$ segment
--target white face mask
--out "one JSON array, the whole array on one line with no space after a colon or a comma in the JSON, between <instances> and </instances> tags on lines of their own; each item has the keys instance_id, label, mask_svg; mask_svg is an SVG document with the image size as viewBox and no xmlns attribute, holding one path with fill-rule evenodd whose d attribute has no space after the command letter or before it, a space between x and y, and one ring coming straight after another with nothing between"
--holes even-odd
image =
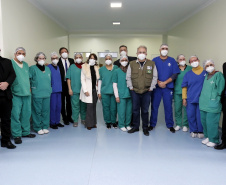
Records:
<instances>
[{"instance_id":1,"label":"white face mask","mask_svg":"<svg viewBox=\"0 0 226 185\"><path fill-rule=\"evenodd\" d=\"M213 72L215 68L212 66L210 66L206 68L206 70L208 73L212 73Z\"/></svg>"},{"instance_id":2,"label":"white face mask","mask_svg":"<svg viewBox=\"0 0 226 185\"><path fill-rule=\"evenodd\" d=\"M25 57L23 55L19 55L15 57L21 62L23 61Z\"/></svg>"},{"instance_id":3,"label":"white face mask","mask_svg":"<svg viewBox=\"0 0 226 185\"><path fill-rule=\"evenodd\" d=\"M168 50L161 50L161 55L163 56L167 56L168 52Z\"/></svg>"},{"instance_id":4,"label":"white face mask","mask_svg":"<svg viewBox=\"0 0 226 185\"><path fill-rule=\"evenodd\" d=\"M68 57L68 53L65 53L65 52L61 54L62 58L67 59Z\"/></svg>"},{"instance_id":5,"label":"white face mask","mask_svg":"<svg viewBox=\"0 0 226 185\"><path fill-rule=\"evenodd\" d=\"M111 65L112 63L112 61L111 60L107 60L105 61L106 65Z\"/></svg>"},{"instance_id":6,"label":"white face mask","mask_svg":"<svg viewBox=\"0 0 226 185\"><path fill-rule=\"evenodd\" d=\"M89 59L89 64L90 66L94 66L96 61L93 59Z\"/></svg>"},{"instance_id":7,"label":"white face mask","mask_svg":"<svg viewBox=\"0 0 226 185\"><path fill-rule=\"evenodd\" d=\"M54 65L57 65L58 61L57 59L53 59L52 62Z\"/></svg>"},{"instance_id":8,"label":"white face mask","mask_svg":"<svg viewBox=\"0 0 226 185\"><path fill-rule=\"evenodd\" d=\"M38 64L42 66L46 63L45 62L44 60L40 60L39 62L38 60Z\"/></svg>"},{"instance_id":9,"label":"white face mask","mask_svg":"<svg viewBox=\"0 0 226 185\"><path fill-rule=\"evenodd\" d=\"M143 60L146 58L146 55L142 53L143 54L138 54L138 59Z\"/></svg>"},{"instance_id":10,"label":"white face mask","mask_svg":"<svg viewBox=\"0 0 226 185\"><path fill-rule=\"evenodd\" d=\"M192 62L191 65L194 69L195 68L199 66L199 62L197 60L196 62Z\"/></svg>"},{"instance_id":11,"label":"white face mask","mask_svg":"<svg viewBox=\"0 0 226 185\"><path fill-rule=\"evenodd\" d=\"M127 52L123 51L121 51L120 56L127 56Z\"/></svg>"},{"instance_id":12,"label":"white face mask","mask_svg":"<svg viewBox=\"0 0 226 185\"><path fill-rule=\"evenodd\" d=\"M123 67L126 67L128 63L127 61L122 61L121 64Z\"/></svg>"},{"instance_id":13,"label":"white face mask","mask_svg":"<svg viewBox=\"0 0 226 185\"><path fill-rule=\"evenodd\" d=\"M187 61L180 61L179 64L181 66L185 66L186 62Z\"/></svg>"},{"instance_id":14,"label":"white face mask","mask_svg":"<svg viewBox=\"0 0 226 185\"><path fill-rule=\"evenodd\" d=\"M79 64L83 61L82 60L81 58L77 58L76 60L75 58L75 62Z\"/></svg>"}]
</instances>

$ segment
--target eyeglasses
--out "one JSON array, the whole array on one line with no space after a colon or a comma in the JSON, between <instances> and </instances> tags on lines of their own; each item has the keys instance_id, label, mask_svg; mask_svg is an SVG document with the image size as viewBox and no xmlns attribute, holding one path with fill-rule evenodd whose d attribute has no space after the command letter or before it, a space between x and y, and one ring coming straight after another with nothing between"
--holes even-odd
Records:
<instances>
[{"instance_id":1,"label":"eyeglasses","mask_svg":"<svg viewBox=\"0 0 226 185\"><path fill-rule=\"evenodd\" d=\"M206 65L205 67L215 66L212 64L208 64L210 65Z\"/></svg>"}]
</instances>

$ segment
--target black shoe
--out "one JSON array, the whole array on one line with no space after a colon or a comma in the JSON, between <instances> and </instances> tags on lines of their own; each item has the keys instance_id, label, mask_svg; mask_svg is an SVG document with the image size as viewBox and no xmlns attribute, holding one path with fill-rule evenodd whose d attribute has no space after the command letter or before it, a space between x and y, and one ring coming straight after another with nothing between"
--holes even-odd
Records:
<instances>
[{"instance_id":1,"label":"black shoe","mask_svg":"<svg viewBox=\"0 0 226 185\"><path fill-rule=\"evenodd\" d=\"M58 123L57 126L60 127L64 127L64 125L60 123Z\"/></svg>"},{"instance_id":2,"label":"black shoe","mask_svg":"<svg viewBox=\"0 0 226 185\"><path fill-rule=\"evenodd\" d=\"M1 143L1 147L5 147L9 149L15 149L17 147L10 142L12 141L9 141L5 143Z\"/></svg>"},{"instance_id":3,"label":"black shoe","mask_svg":"<svg viewBox=\"0 0 226 185\"><path fill-rule=\"evenodd\" d=\"M50 128L54 129L58 129L58 127L55 123L55 125L50 125Z\"/></svg>"},{"instance_id":4,"label":"black shoe","mask_svg":"<svg viewBox=\"0 0 226 185\"><path fill-rule=\"evenodd\" d=\"M117 124L115 123L112 124L113 128L117 129L115 128L117 128Z\"/></svg>"},{"instance_id":5,"label":"black shoe","mask_svg":"<svg viewBox=\"0 0 226 185\"><path fill-rule=\"evenodd\" d=\"M21 137L24 137L29 138L33 138L37 136L34 134L29 134Z\"/></svg>"},{"instance_id":6,"label":"black shoe","mask_svg":"<svg viewBox=\"0 0 226 185\"><path fill-rule=\"evenodd\" d=\"M22 142L21 137L18 137L14 138L15 145L16 144L21 144Z\"/></svg>"},{"instance_id":7,"label":"black shoe","mask_svg":"<svg viewBox=\"0 0 226 185\"><path fill-rule=\"evenodd\" d=\"M74 123L73 119L71 118L67 120L70 122L68 123Z\"/></svg>"},{"instance_id":8,"label":"black shoe","mask_svg":"<svg viewBox=\"0 0 226 185\"><path fill-rule=\"evenodd\" d=\"M69 125L69 124L68 120L63 120L63 121L65 125Z\"/></svg>"},{"instance_id":9,"label":"black shoe","mask_svg":"<svg viewBox=\"0 0 226 185\"><path fill-rule=\"evenodd\" d=\"M215 146L214 148L218 150L221 150L226 149L226 143L222 142L221 144Z\"/></svg>"},{"instance_id":10,"label":"black shoe","mask_svg":"<svg viewBox=\"0 0 226 185\"><path fill-rule=\"evenodd\" d=\"M152 131L154 128L155 127L149 126L148 129L150 131Z\"/></svg>"},{"instance_id":11,"label":"black shoe","mask_svg":"<svg viewBox=\"0 0 226 185\"><path fill-rule=\"evenodd\" d=\"M132 129L128 131L128 133L132 133L140 131L138 130L140 129L133 128Z\"/></svg>"},{"instance_id":12,"label":"black shoe","mask_svg":"<svg viewBox=\"0 0 226 185\"><path fill-rule=\"evenodd\" d=\"M175 133L175 129L173 127L169 127L171 128L167 128L171 131L169 132Z\"/></svg>"},{"instance_id":13,"label":"black shoe","mask_svg":"<svg viewBox=\"0 0 226 185\"><path fill-rule=\"evenodd\" d=\"M106 123L108 129L111 129L111 123Z\"/></svg>"},{"instance_id":14,"label":"black shoe","mask_svg":"<svg viewBox=\"0 0 226 185\"><path fill-rule=\"evenodd\" d=\"M143 132L145 136L149 136L149 132L148 129L144 129L146 130L143 130Z\"/></svg>"}]
</instances>

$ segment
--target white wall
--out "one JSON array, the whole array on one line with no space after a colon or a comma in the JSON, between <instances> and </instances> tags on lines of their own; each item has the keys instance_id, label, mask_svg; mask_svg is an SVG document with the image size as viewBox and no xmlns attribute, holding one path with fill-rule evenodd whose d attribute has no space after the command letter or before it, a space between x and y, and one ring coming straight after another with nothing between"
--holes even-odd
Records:
<instances>
[{"instance_id":1,"label":"white wall","mask_svg":"<svg viewBox=\"0 0 226 185\"><path fill-rule=\"evenodd\" d=\"M1 4L1 0L0 1L0 43L1 55L5 53L2 52L4 52L3 47L3 38L2 31L3 33L2 22L2 13Z\"/></svg>"},{"instance_id":2,"label":"white wall","mask_svg":"<svg viewBox=\"0 0 226 185\"><path fill-rule=\"evenodd\" d=\"M13 53L18 46L23 46L27 51L27 56L25 61L30 65L34 64L34 57L37 52L42 51L47 55L47 60L50 59L50 54L53 50L58 52L59 48L63 46L68 47L68 33L48 17L26 0L3 0L2 3L2 12L3 34L3 40L4 56L8 58L12 58L14 57Z\"/></svg>"},{"instance_id":3,"label":"white wall","mask_svg":"<svg viewBox=\"0 0 226 185\"><path fill-rule=\"evenodd\" d=\"M146 45L148 49L148 58L152 59L154 55L159 55L159 51L158 49L159 47L162 43L162 35L152 35L142 34L144 35L136 34L129 35L123 34L90 34L70 34L69 36L69 40L70 56L73 57L73 53L76 52L92 52L97 54L97 52L103 52L106 50L108 50L112 52L118 52L119 50L119 46L122 45L127 45L128 47L128 52L129 56L136 56L136 51L138 46L141 45Z\"/></svg>"},{"instance_id":4,"label":"white wall","mask_svg":"<svg viewBox=\"0 0 226 185\"><path fill-rule=\"evenodd\" d=\"M217 1L201 11L186 21L176 27L172 30L168 32L168 44L170 45L170 49L171 53L175 56L182 53L186 55L187 59L192 55L196 54L200 59L202 63L206 59L213 59L216 63L217 69L222 71L222 65L226 60L225 44L226 42L226 13L225 9L226 5L226 0L217 0Z\"/></svg>"}]
</instances>

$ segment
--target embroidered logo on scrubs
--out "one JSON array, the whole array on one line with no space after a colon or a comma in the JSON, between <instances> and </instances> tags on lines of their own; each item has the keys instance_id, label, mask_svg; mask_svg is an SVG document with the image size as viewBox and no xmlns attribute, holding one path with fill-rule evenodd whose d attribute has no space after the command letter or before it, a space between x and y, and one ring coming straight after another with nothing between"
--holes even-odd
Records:
<instances>
[{"instance_id":1,"label":"embroidered logo on scrubs","mask_svg":"<svg viewBox=\"0 0 226 185\"><path fill-rule=\"evenodd\" d=\"M169 68L171 65L171 63L168 63Z\"/></svg>"},{"instance_id":2,"label":"embroidered logo on scrubs","mask_svg":"<svg viewBox=\"0 0 226 185\"><path fill-rule=\"evenodd\" d=\"M209 83L211 83L211 85L215 82L213 80Z\"/></svg>"},{"instance_id":3,"label":"embroidered logo on scrubs","mask_svg":"<svg viewBox=\"0 0 226 185\"><path fill-rule=\"evenodd\" d=\"M173 95L173 91L171 91L170 94Z\"/></svg>"},{"instance_id":4,"label":"embroidered logo on scrubs","mask_svg":"<svg viewBox=\"0 0 226 185\"><path fill-rule=\"evenodd\" d=\"M153 66L147 66L147 73L151 73L152 67Z\"/></svg>"}]
</instances>

